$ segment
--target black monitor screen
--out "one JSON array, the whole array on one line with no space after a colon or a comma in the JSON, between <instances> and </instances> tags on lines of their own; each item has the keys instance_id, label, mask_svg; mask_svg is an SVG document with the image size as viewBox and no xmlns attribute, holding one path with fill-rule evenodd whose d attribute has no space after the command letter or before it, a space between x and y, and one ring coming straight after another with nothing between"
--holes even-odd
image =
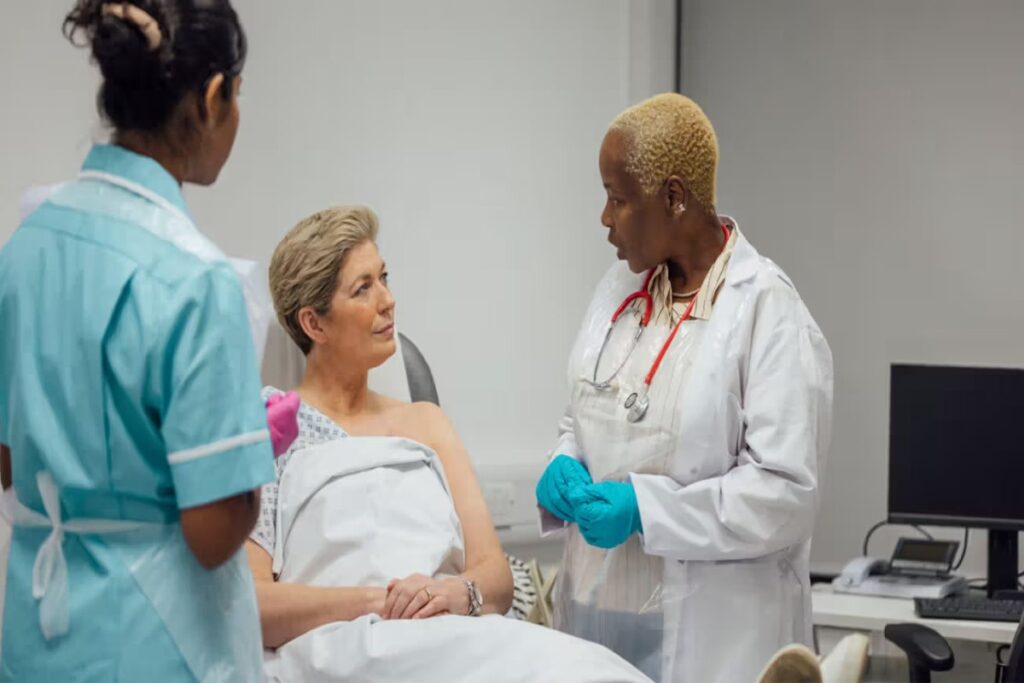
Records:
<instances>
[{"instance_id":1,"label":"black monitor screen","mask_svg":"<svg viewBox=\"0 0 1024 683\"><path fill-rule=\"evenodd\" d=\"M994 528L1024 528L1024 438L1020 437L1024 421L1024 370L897 365L891 368L888 519L893 522L946 524Z\"/></svg>"}]
</instances>

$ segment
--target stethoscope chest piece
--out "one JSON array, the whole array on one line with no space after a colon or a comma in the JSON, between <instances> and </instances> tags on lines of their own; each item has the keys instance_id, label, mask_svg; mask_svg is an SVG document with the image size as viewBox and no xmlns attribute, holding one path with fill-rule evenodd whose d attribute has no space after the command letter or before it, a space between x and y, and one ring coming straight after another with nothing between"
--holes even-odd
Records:
<instances>
[{"instance_id":1,"label":"stethoscope chest piece","mask_svg":"<svg viewBox=\"0 0 1024 683\"><path fill-rule=\"evenodd\" d=\"M649 407L649 400L646 393L641 394L637 392L633 392L627 398L624 404L627 414L627 420L631 423L636 423L641 421L646 414Z\"/></svg>"}]
</instances>

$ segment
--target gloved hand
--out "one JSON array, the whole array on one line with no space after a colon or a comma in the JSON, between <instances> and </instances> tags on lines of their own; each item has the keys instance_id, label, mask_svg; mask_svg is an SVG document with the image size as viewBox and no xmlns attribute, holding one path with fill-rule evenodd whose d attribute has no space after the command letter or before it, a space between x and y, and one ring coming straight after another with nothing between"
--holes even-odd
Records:
<instances>
[{"instance_id":1,"label":"gloved hand","mask_svg":"<svg viewBox=\"0 0 1024 683\"><path fill-rule=\"evenodd\" d=\"M283 394L276 394L269 397L266 402L267 422L271 437L274 455L278 457L287 451L298 435L297 413L300 405L299 395L294 390Z\"/></svg>"},{"instance_id":2,"label":"gloved hand","mask_svg":"<svg viewBox=\"0 0 1024 683\"><path fill-rule=\"evenodd\" d=\"M634 533L642 531L641 519L633 483L607 481L593 484L574 490L570 496L570 502L575 513L575 519L582 536L590 545L606 549L610 549L622 544Z\"/></svg>"},{"instance_id":3,"label":"gloved hand","mask_svg":"<svg viewBox=\"0 0 1024 683\"><path fill-rule=\"evenodd\" d=\"M576 521L572 505L569 500L570 490L584 487L592 483L592 478L583 464L574 458L564 454L559 454L549 463L536 487L536 496L538 504L560 519L570 523Z\"/></svg>"}]
</instances>

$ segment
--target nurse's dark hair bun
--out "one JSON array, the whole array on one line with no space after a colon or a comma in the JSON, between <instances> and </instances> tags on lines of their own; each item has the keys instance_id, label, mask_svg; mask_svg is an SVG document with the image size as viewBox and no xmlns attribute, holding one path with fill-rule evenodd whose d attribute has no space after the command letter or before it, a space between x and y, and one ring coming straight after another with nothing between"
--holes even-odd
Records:
<instances>
[{"instance_id":1,"label":"nurse's dark hair bun","mask_svg":"<svg viewBox=\"0 0 1024 683\"><path fill-rule=\"evenodd\" d=\"M241 73L247 50L245 33L229 0L136 0L132 3L79 0L62 24L64 35L76 46L88 46L103 78L98 97L99 111L118 130L134 130L152 133L165 132L182 100L191 93L201 94L212 77L219 73L225 76L224 97L230 98L233 77Z\"/></svg>"}]
</instances>

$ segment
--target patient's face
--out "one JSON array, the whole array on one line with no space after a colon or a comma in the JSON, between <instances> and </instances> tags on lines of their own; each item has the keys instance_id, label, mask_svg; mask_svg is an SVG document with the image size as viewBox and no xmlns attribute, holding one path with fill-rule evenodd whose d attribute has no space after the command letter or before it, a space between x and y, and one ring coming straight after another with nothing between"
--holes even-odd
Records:
<instances>
[{"instance_id":1,"label":"patient's face","mask_svg":"<svg viewBox=\"0 0 1024 683\"><path fill-rule=\"evenodd\" d=\"M358 363L368 369L378 366L390 357L396 350L394 324L395 302L388 287L386 267L374 242L367 241L349 251L343 262L329 312L319 321L327 339L326 345L330 354L346 364Z\"/></svg>"}]
</instances>

